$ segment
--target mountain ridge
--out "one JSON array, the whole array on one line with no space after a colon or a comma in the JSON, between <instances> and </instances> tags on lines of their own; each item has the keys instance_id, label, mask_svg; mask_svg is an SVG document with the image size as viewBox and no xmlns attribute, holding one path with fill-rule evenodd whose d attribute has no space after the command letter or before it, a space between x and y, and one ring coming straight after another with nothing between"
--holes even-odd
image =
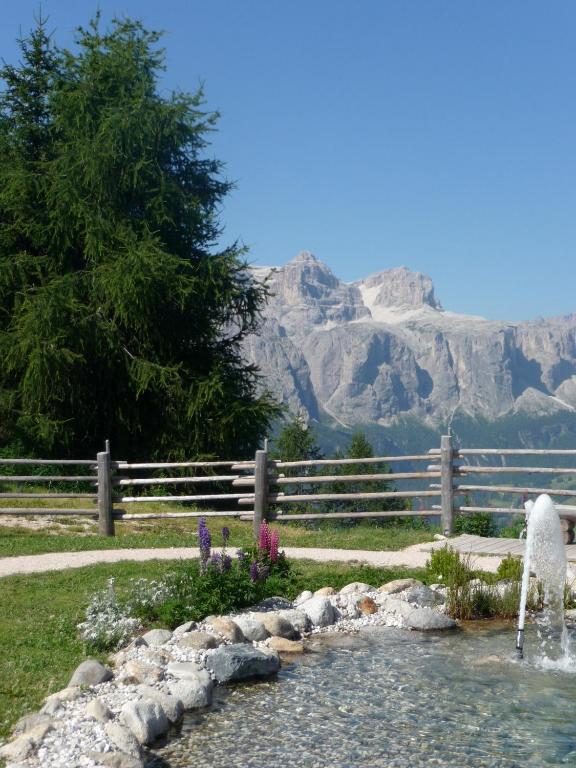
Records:
<instances>
[{"instance_id":1,"label":"mountain ridge","mask_svg":"<svg viewBox=\"0 0 576 768\"><path fill-rule=\"evenodd\" d=\"M562 410L576 413L576 314L526 321L499 321L444 310L429 276L401 267L388 268L351 283L342 282L326 265L306 250L282 267L253 269L256 279L267 279L271 294L260 335L251 338L246 346L246 358L258 365L269 388L294 412L300 412L315 420L331 421L341 426L374 423L386 426L408 416L434 428L448 421L457 410L470 417L493 419L519 412L540 415Z\"/></svg>"}]
</instances>

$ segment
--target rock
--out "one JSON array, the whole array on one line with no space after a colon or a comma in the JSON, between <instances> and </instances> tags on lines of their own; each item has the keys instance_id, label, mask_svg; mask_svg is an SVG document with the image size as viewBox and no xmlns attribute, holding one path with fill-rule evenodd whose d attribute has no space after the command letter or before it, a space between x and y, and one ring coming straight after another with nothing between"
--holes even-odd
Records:
<instances>
[{"instance_id":1,"label":"rock","mask_svg":"<svg viewBox=\"0 0 576 768\"><path fill-rule=\"evenodd\" d=\"M79 698L82 694L82 690L78 687L74 686L75 687L68 687L47 697L41 711L43 714L54 715L60 709L63 702L68 701L73 701Z\"/></svg>"},{"instance_id":2,"label":"rock","mask_svg":"<svg viewBox=\"0 0 576 768\"><path fill-rule=\"evenodd\" d=\"M141 759L129 755L124 753L110 752L104 753L89 751L86 756L94 761L99 768L144 768L144 764Z\"/></svg>"},{"instance_id":3,"label":"rock","mask_svg":"<svg viewBox=\"0 0 576 768\"><path fill-rule=\"evenodd\" d=\"M288 600L279 596L275 596L266 598L259 603L251 607L251 611L258 612L264 612L284 610L292 607L292 603Z\"/></svg>"},{"instance_id":4,"label":"rock","mask_svg":"<svg viewBox=\"0 0 576 768\"><path fill-rule=\"evenodd\" d=\"M313 596L330 596L336 594L336 590L332 587L331 586L327 586L316 590L313 594Z\"/></svg>"},{"instance_id":5,"label":"rock","mask_svg":"<svg viewBox=\"0 0 576 768\"><path fill-rule=\"evenodd\" d=\"M245 642L246 639L239 627L232 619L222 616L211 616L206 618L206 623L217 633L232 643L238 643Z\"/></svg>"},{"instance_id":6,"label":"rock","mask_svg":"<svg viewBox=\"0 0 576 768\"><path fill-rule=\"evenodd\" d=\"M10 761L19 761L27 759L32 753L36 751L41 744L45 736L52 728L51 722L44 722L35 726L18 737L0 748L0 757Z\"/></svg>"},{"instance_id":7,"label":"rock","mask_svg":"<svg viewBox=\"0 0 576 768\"><path fill-rule=\"evenodd\" d=\"M89 659L83 662L77 667L68 684L68 687L81 686L94 686L112 679L113 674L111 669L94 660Z\"/></svg>"},{"instance_id":8,"label":"rock","mask_svg":"<svg viewBox=\"0 0 576 768\"><path fill-rule=\"evenodd\" d=\"M371 597L366 596L357 601L357 606L360 612L365 615L373 614L378 611L378 607L375 602Z\"/></svg>"},{"instance_id":9,"label":"rock","mask_svg":"<svg viewBox=\"0 0 576 768\"><path fill-rule=\"evenodd\" d=\"M417 604L419 606L433 607L438 601L438 597L436 593L425 585L421 584L412 586L405 590L396 594L397 597L411 603Z\"/></svg>"},{"instance_id":10,"label":"rock","mask_svg":"<svg viewBox=\"0 0 576 768\"><path fill-rule=\"evenodd\" d=\"M304 590L294 601L295 606L299 605L314 596L313 592L309 590Z\"/></svg>"},{"instance_id":11,"label":"rock","mask_svg":"<svg viewBox=\"0 0 576 768\"><path fill-rule=\"evenodd\" d=\"M178 644L180 647L189 648L200 650L215 648L222 644L223 640L208 632L202 631L190 631L179 640Z\"/></svg>"},{"instance_id":12,"label":"rock","mask_svg":"<svg viewBox=\"0 0 576 768\"><path fill-rule=\"evenodd\" d=\"M173 662L168 664L167 668L167 672L174 677L178 679L194 679L197 675L206 670L197 662L191 661L189 662Z\"/></svg>"},{"instance_id":13,"label":"rock","mask_svg":"<svg viewBox=\"0 0 576 768\"><path fill-rule=\"evenodd\" d=\"M142 685L137 688L138 693L144 700L148 699L159 703L164 711L168 719L172 723L176 723L181 717L184 710L183 703L178 697L160 690L151 686Z\"/></svg>"},{"instance_id":14,"label":"rock","mask_svg":"<svg viewBox=\"0 0 576 768\"><path fill-rule=\"evenodd\" d=\"M208 706L212 702L213 686L213 682L211 677L207 670L199 670L197 674L193 677L189 677L168 683L169 694L181 701L185 710L195 709Z\"/></svg>"},{"instance_id":15,"label":"rock","mask_svg":"<svg viewBox=\"0 0 576 768\"><path fill-rule=\"evenodd\" d=\"M120 717L122 722L126 725L136 738L139 744L144 744L149 745L168 730L169 724L167 716L159 703L155 701L145 700L134 702L127 702L122 708Z\"/></svg>"},{"instance_id":16,"label":"rock","mask_svg":"<svg viewBox=\"0 0 576 768\"><path fill-rule=\"evenodd\" d=\"M375 592L376 588L372 586L365 583L359 582L353 582L347 585L346 585L340 590L340 594L344 595L352 593L356 593Z\"/></svg>"},{"instance_id":17,"label":"rock","mask_svg":"<svg viewBox=\"0 0 576 768\"><path fill-rule=\"evenodd\" d=\"M113 718L113 715L111 711L101 699L94 699L88 703L86 707L86 714L99 722L105 722Z\"/></svg>"},{"instance_id":18,"label":"rock","mask_svg":"<svg viewBox=\"0 0 576 768\"><path fill-rule=\"evenodd\" d=\"M161 646L170 640L172 636L172 632L165 629L153 629L143 635L142 638L145 642L147 646L152 647Z\"/></svg>"},{"instance_id":19,"label":"rock","mask_svg":"<svg viewBox=\"0 0 576 768\"><path fill-rule=\"evenodd\" d=\"M336 616L334 608L328 597L313 597L299 605L300 610L304 611L314 626L323 627L333 624L336 620Z\"/></svg>"},{"instance_id":20,"label":"rock","mask_svg":"<svg viewBox=\"0 0 576 768\"><path fill-rule=\"evenodd\" d=\"M287 620L299 634L303 634L307 632L311 629L311 621L305 611L295 608L291 609L287 609L278 611L278 616Z\"/></svg>"},{"instance_id":21,"label":"rock","mask_svg":"<svg viewBox=\"0 0 576 768\"><path fill-rule=\"evenodd\" d=\"M270 635L283 637L289 639L295 639L298 634L292 624L278 613L273 612L267 613L254 613L250 614L250 618L260 622L265 628Z\"/></svg>"},{"instance_id":22,"label":"rock","mask_svg":"<svg viewBox=\"0 0 576 768\"><path fill-rule=\"evenodd\" d=\"M422 582L416 579L410 578L400 579L393 580L384 584L379 587L378 591L383 594L392 595L404 591L410 587L419 586L423 586Z\"/></svg>"},{"instance_id":23,"label":"rock","mask_svg":"<svg viewBox=\"0 0 576 768\"><path fill-rule=\"evenodd\" d=\"M439 533L435 533L437 534L434 534L433 539L437 541L444 541L448 539L449 538L445 535Z\"/></svg>"},{"instance_id":24,"label":"rock","mask_svg":"<svg viewBox=\"0 0 576 768\"><path fill-rule=\"evenodd\" d=\"M164 670L161 666L137 660L132 660L127 662L119 672L119 677L123 678L123 682L138 683L151 683L161 681L164 677Z\"/></svg>"},{"instance_id":25,"label":"rock","mask_svg":"<svg viewBox=\"0 0 576 768\"><path fill-rule=\"evenodd\" d=\"M301 640L291 640L281 637L276 637L272 636L266 645L281 654L299 654L304 652L304 642Z\"/></svg>"},{"instance_id":26,"label":"rock","mask_svg":"<svg viewBox=\"0 0 576 768\"><path fill-rule=\"evenodd\" d=\"M330 598L330 601L334 607L336 620L345 619L349 620L358 618L361 615L357 605L359 596L357 594L353 593L346 595L336 595Z\"/></svg>"},{"instance_id":27,"label":"rock","mask_svg":"<svg viewBox=\"0 0 576 768\"><path fill-rule=\"evenodd\" d=\"M196 622L192 621L189 621L175 628L172 634L174 638L179 638L188 633L192 631L197 627Z\"/></svg>"},{"instance_id":28,"label":"rock","mask_svg":"<svg viewBox=\"0 0 576 768\"><path fill-rule=\"evenodd\" d=\"M428 607L418 607L412 609L404 618L407 627L414 630L425 631L430 631L452 629L457 627L456 621L445 615L437 612Z\"/></svg>"},{"instance_id":29,"label":"rock","mask_svg":"<svg viewBox=\"0 0 576 768\"><path fill-rule=\"evenodd\" d=\"M217 649L206 659L206 663L218 682L226 683L253 678L266 677L278 672L280 665L278 654L273 651L266 652L247 645L235 644L227 646L221 646Z\"/></svg>"},{"instance_id":30,"label":"rock","mask_svg":"<svg viewBox=\"0 0 576 768\"><path fill-rule=\"evenodd\" d=\"M262 622L248 616L243 615L234 618L234 620L241 630L246 639L252 642L257 642L262 641L269 637L270 634Z\"/></svg>"},{"instance_id":31,"label":"rock","mask_svg":"<svg viewBox=\"0 0 576 768\"><path fill-rule=\"evenodd\" d=\"M139 742L129 728L126 727L117 722L107 722L104 728L106 735L117 748L123 752L133 757L139 757L141 752Z\"/></svg>"},{"instance_id":32,"label":"rock","mask_svg":"<svg viewBox=\"0 0 576 768\"><path fill-rule=\"evenodd\" d=\"M40 712L36 713L32 713L24 716L18 720L13 730L14 735L21 735L40 725L51 725L53 722L52 717L45 713Z\"/></svg>"}]
</instances>

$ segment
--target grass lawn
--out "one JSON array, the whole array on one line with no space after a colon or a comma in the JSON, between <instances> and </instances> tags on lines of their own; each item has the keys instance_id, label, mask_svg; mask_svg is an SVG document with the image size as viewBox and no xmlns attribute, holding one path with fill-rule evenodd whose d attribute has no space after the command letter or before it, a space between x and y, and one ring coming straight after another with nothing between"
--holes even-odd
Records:
<instances>
[{"instance_id":1,"label":"grass lawn","mask_svg":"<svg viewBox=\"0 0 576 768\"><path fill-rule=\"evenodd\" d=\"M184 567L181 562L151 562L142 563L125 563L92 566L68 571L9 577L0 580L0 730L0 740L8 736L12 726L22 714L38 709L46 695L65 687L74 669L85 657L85 649L76 637L75 625L83 618L83 612L93 592L105 588L108 577L114 576L119 593L127 588L131 577L157 578L174 569ZM293 563L296 578L289 587L287 597L293 597L305 588L315 589L328 585L338 588L352 581L369 582L376 586L395 578L410 576L426 579L425 571L402 569L384 569L365 566L352 567L344 563L317 563L310 561L297 561ZM173 542L182 545L182 535L173 532ZM45 534L37 543L50 539ZM27 543L33 540L29 533ZM83 541L71 537L71 541Z\"/></svg>"},{"instance_id":2,"label":"grass lawn","mask_svg":"<svg viewBox=\"0 0 576 768\"><path fill-rule=\"evenodd\" d=\"M125 548L175 547L197 546L197 521L193 519L181 520L174 519L147 521L116 522L116 537L101 537L96 534L96 524L62 517L57 519L49 526L37 531L29 528L0 526L0 557L36 554L51 552ZM411 545L431 540L438 528L413 528L406 524L379 528L364 521L353 527L338 526L330 522L322 522L316 529L308 528L301 524L276 523L271 526L279 530L281 546L314 547L342 549L399 550ZM252 524L235 518L208 518L208 524L216 540L223 525L227 525L231 531L231 538L235 546L248 545L252 540ZM130 511L154 511L155 504L134 504Z\"/></svg>"}]
</instances>

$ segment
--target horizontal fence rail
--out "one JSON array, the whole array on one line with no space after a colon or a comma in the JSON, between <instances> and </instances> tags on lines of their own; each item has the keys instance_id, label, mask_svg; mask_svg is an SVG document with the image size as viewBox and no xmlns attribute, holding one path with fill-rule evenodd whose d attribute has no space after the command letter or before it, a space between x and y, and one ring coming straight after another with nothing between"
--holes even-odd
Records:
<instances>
[{"instance_id":1,"label":"horizontal fence rail","mask_svg":"<svg viewBox=\"0 0 576 768\"><path fill-rule=\"evenodd\" d=\"M273 460L266 450L258 450L252 460L200 460L157 462L135 462L111 459L109 446L94 459L0 459L0 515L84 517L97 518L99 533L113 536L115 523L156 519L193 520L203 516L239 518L251 522L256 535L263 519L281 522L344 519L439 518L443 532L453 533L456 517L490 513L507 519L523 515L526 498L545 493L569 504L556 504L560 515L569 522L564 526L565 536L573 535L576 506L569 503L576 497L576 449L541 449L455 448L450 435L444 435L439 447L420 454L356 458ZM61 467L66 474L42 474L42 467ZM57 504L84 500L88 506L74 509ZM117 505L145 504L151 511L136 509L132 512ZM167 510L150 506L172 504ZM556 458L566 466L551 466ZM512 466L505 466L510 457L514 457ZM35 501L46 506L27 506Z\"/></svg>"}]
</instances>

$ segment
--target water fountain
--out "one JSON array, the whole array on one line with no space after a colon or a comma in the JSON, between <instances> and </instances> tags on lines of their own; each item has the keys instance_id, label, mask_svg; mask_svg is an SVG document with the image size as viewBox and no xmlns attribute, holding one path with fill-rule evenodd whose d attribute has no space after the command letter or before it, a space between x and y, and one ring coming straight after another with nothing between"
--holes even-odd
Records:
<instances>
[{"instance_id":1,"label":"water fountain","mask_svg":"<svg viewBox=\"0 0 576 768\"><path fill-rule=\"evenodd\" d=\"M564 589L567 563L559 516L554 504L548 495L544 494L539 496L535 502L529 501L525 505L527 516L527 531L516 647L518 657L523 658L524 632L525 617L529 590L530 576L532 571L544 589L544 611L538 622L538 633L541 640L541 649L544 657L551 659L568 655L568 635L564 621Z\"/></svg>"}]
</instances>

